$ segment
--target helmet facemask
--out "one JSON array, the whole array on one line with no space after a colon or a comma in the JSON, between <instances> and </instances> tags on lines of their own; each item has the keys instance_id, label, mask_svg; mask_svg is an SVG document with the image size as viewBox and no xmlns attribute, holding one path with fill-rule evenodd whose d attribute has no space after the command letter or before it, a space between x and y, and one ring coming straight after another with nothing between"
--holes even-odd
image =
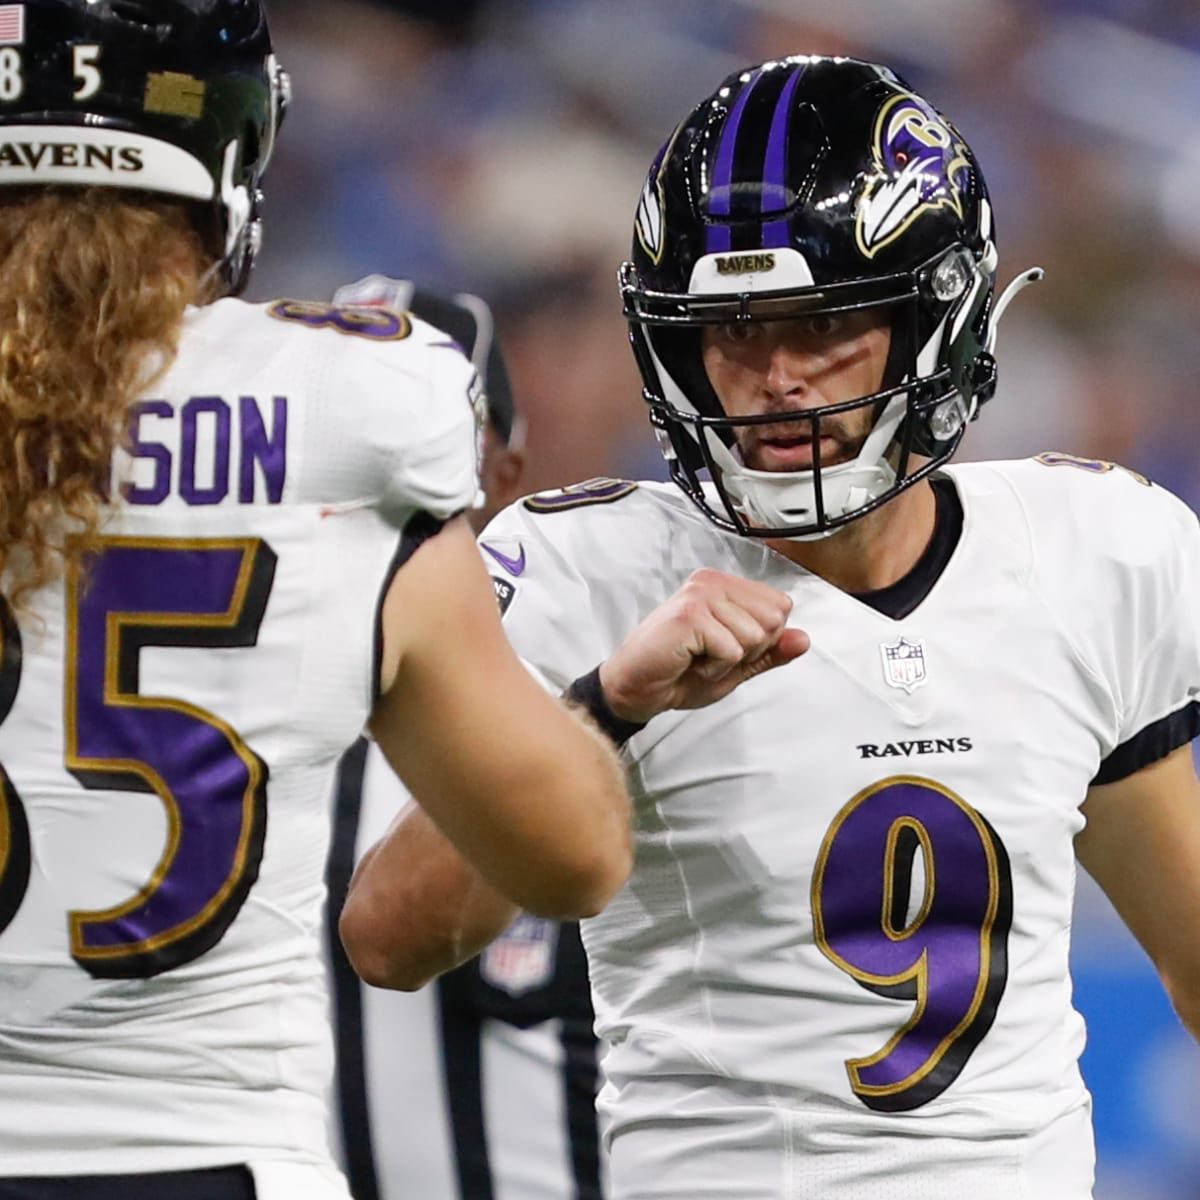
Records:
<instances>
[{"instance_id":1,"label":"helmet facemask","mask_svg":"<svg viewBox=\"0 0 1200 1200\"><path fill-rule=\"evenodd\" d=\"M981 396L962 379L968 361L975 373L982 351L976 331L982 313L970 311L991 293L971 280L981 276L966 254L956 249L913 276L874 281L859 287L808 288L779 292L649 297L637 287L635 268L628 263L621 276L633 345L646 385L643 393L674 481L721 527L746 536L811 540L827 536L924 478L952 455ZM701 352L703 326L744 322L792 320L843 313L881 307L888 313L891 333L886 367L878 390L833 404L736 417L726 413L705 372ZM812 467L791 471L758 470L743 462L737 432L766 423L774 427L792 426L812 440ZM853 459L828 466L821 461L822 427L864 410L872 412L872 421ZM946 300L939 300L931 293L935 274ZM951 280L958 295L948 295Z\"/></svg>"}]
</instances>

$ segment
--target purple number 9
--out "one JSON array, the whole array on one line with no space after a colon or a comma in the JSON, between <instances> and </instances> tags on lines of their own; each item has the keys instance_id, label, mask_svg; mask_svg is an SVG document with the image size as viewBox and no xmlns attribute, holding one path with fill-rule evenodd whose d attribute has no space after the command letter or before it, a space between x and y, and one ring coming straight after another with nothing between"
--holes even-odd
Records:
<instances>
[{"instance_id":1,"label":"purple number 9","mask_svg":"<svg viewBox=\"0 0 1200 1200\"><path fill-rule=\"evenodd\" d=\"M826 834L813 875L812 904L817 944L825 955L864 988L881 995L915 1003L911 1016L880 1050L846 1063L852 1089L864 1104L877 1111L909 1111L931 1101L954 1081L993 1022L1007 976L1007 940L1012 914L1011 868L1002 842L985 818L953 793L928 779L893 776L863 791L842 809ZM923 867L923 892L913 904L912 882L918 853Z\"/></svg>"},{"instance_id":2,"label":"purple number 9","mask_svg":"<svg viewBox=\"0 0 1200 1200\"><path fill-rule=\"evenodd\" d=\"M249 538L179 540L107 538L67 577L66 766L84 787L157 793L167 811L169 833L162 857L147 883L125 902L104 911L76 911L69 914L72 955L95 978L148 977L190 961L216 944L236 916L258 874L266 828L266 765L220 717L181 700L142 695L139 690L140 651L144 646L235 647L255 644L273 579L276 556L262 540Z\"/></svg>"}]
</instances>

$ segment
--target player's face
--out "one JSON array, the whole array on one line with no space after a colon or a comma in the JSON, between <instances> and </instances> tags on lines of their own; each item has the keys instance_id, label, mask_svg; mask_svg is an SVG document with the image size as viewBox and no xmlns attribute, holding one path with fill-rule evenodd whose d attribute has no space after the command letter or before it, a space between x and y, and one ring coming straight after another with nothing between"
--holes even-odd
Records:
<instances>
[{"instance_id":1,"label":"player's face","mask_svg":"<svg viewBox=\"0 0 1200 1200\"><path fill-rule=\"evenodd\" d=\"M801 410L808 411L870 395L881 388L890 342L890 318L886 310L877 308L839 314L823 314L795 320L730 324L705 328L703 339L703 358L708 377L726 413L732 417ZM820 460L823 468L856 458L876 417L873 404L819 421L790 421L741 427L736 434L744 463L755 470L790 471L812 468L814 460L814 425L820 438Z\"/></svg>"}]
</instances>

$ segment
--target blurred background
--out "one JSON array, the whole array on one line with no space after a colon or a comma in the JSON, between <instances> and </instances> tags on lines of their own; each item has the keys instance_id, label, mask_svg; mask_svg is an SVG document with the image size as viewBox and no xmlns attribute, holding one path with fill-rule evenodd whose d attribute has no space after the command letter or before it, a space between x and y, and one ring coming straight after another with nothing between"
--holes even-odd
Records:
<instances>
[{"instance_id":1,"label":"blurred background","mask_svg":"<svg viewBox=\"0 0 1200 1200\"><path fill-rule=\"evenodd\" d=\"M1200 504L1200 2L1194 0L329 0L272 0L277 50L294 77L295 98L268 181L265 250L248 298L328 298L338 285L374 271L483 295L495 309L519 406L529 418L529 491L602 475L663 478L663 465L650 436L615 285L646 168L677 120L730 70L794 53L839 53L884 60L951 117L982 162L997 214L1001 285L1030 264L1046 267L1046 281L1022 294L1000 328L1000 389L964 442L966 458L1023 456L1050 449L1118 460ZM1091 1024L1084 1070L1094 1090L1100 1161L1096 1200L1196 1200L1200 1190L1200 1052L1181 1030L1145 958L1087 880L1081 879L1075 954L1077 1002Z\"/></svg>"}]
</instances>

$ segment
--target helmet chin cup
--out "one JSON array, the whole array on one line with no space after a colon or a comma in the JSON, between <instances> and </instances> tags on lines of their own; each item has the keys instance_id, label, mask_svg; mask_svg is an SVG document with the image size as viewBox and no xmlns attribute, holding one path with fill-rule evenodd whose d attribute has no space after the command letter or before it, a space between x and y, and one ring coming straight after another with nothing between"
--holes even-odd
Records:
<instances>
[{"instance_id":1,"label":"helmet chin cup","mask_svg":"<svg viewBox=\"0 0 1200 1200\"><path fill-rule=\"evenodd\" d=\"M767 471L748 467L710 427L700 433L717 493L723 497L731 519L746 526L738 531L755 536L779 537L791 540L820 540L888 494L897 481L896 470L882 453L890 446L907 409L903 392L884 403L872 429L855 459L829 467L790 471ZM821 420L808 415L793 420Z\"/></svg>"},{"instance_id":2,"label":"helmet chin cup","mask_svg":"<svg viewBox=\"0 0 1200 1200\"><path fill-rule=\"evenodd\" d=\"M796 527L813 527L811 532L787 534L785 540L806 541L822 540L836 532L839 526L827 525L828 520L858 510L884 494L896 481L895 471L885 462L863 464L856 461L821 470L821 505L817 503L816 472L773 473L740 467L722 474L722 484L734 506L750 525L763 528ZM826 516L825 522L818 519L822 507Z\"/></svg>"}]
</instances>

